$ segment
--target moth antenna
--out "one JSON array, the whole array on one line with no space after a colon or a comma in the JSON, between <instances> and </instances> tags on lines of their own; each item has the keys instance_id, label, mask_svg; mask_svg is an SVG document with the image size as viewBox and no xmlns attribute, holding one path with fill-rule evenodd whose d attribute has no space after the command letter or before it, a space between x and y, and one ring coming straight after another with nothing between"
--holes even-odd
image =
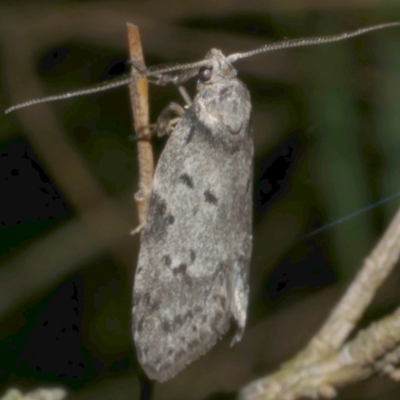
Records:
<instances>
[{"instance_id":1,"label":"moth antenna","mask_svg":"<svg viewBox=\"0 0 400 400\"><path fill-rule=\"evenodd\" d=\"M336 42L349 39L358 36L374 31L393 27L400 26L400 22L391 22L367 27L348 32L332 35L318 37L304 38L285 40L265 45L257 49L242 53L235 53L228 56L227 59L232 63L240 59L250 57L261 53L284 49L330 43ZM172 72L198 68L209 65L209 60L202 60L200 61L184 64L164 65L154 66L149 68L145 74L148 77L160 76ZM168 81L173 81L171 77Z\"/></svg>"},{"instance_id":2,"label":"moth antenna","mask_svg":"<svg viewBox=\"0 0 400 400\"><path fill-rule=\"evenodd\" d=\"M116 79L109 82L105 82L83 89L79 90L58 95L54 95L46 97L30 100L13 106L5 110L5 114L8 114L16 110L38 104L61 100L69 98L82 96L104 91L126 85L131 82L131 77L127 75Z\"/></svg>"},{"instance_id":3,"label":"moth antenna","mask_svg":"<svg viewBox=\"0 0 400 400\"><path fill-rule=\"evenodd\" d=\"M240 59L250 57L261 53L284 49L316 45L341 41L365 34L373 31L400 26L400 22L391 22L367 27L352 31L339 34L319 37L305 38L286 40L265 45L257 49L242 53L236 53L232 54L227 57L228 61L232 63ZM131 76L124 76L110 82L103 83L84 89L68 93L30 100L13 106L5 110L5 115L16 110L38 104L67 99L68 98L87 95L115 88L129 84L131 81ZM209 65L209 60L202 60L196 62L166 66L156 66L148 68L144 75L149 78L153 77L160 78L153 83L164 84L170 82L182 83L187 80L186 76L180 80L179 77L172 76L161 79L162 75L177 71L183 71L198 68Z\"/></svg>"},{"instance_id":4,"label":"moth antenna","mask_svg":"<svg viewBox=\"0 0 400 400\"><path fill-rule=\"evenodd\" d=\"M203 60L195 62L182 64L165 65L149 67L145 75L148 77L157 76L177 71L193 69L203 67L201 66L206 66L210 64L210 60Z\"/></svg>"},{"instance_id":5,"label":"moth antenna","mask_svg":"<svg viewBox=\"0 0 400 400\"><path fill-rule=\"evenodd\" d=\"M318 37L305 38L301 38L281 41L265 45L257 49L242 53L235 53L228 56L227 59L232 63L240 59L250 57L261 53L284 49L316 45L336 42L349 39L358 36L374 31L394 27L400 26L400 22L391 22L367 27L355 30L338 34Z\"/></svg>"}]
</instances>

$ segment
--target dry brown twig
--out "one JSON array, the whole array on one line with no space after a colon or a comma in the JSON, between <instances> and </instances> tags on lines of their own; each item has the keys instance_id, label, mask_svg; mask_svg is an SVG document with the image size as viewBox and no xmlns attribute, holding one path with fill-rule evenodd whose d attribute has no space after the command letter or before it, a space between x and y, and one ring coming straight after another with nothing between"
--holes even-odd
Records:
<instances>
[{"instance_id":1,"label":"dry brown twig","mask_svg":"<svg viewBox=\"0 0 400 400\"><path fill-rule=\"evenodd\" d=\"M381 239L372 252L365 260L361 269L350 286L321 329L313 338L305 349L287 363L277 372L251 383L242 390L239 397L244 400L293 400L306 397L313 398L332 398L336 396L336 388L367 378L378 372L385 373L395 380L400 380L400 370L395 367L400 362L400 307L391 315L373 324L365 330L361 330L353 340L345 342L353 330L384 280L391 273L399 258L400 252L400 210L399 210Z\"/></svg>"},{"instance_id":2,"label":"dry brown twig","mask_svg":"<svg viewBox=\"0 0 400 400\"><path fill-rule=\"evenodd\" d=\"M139 232L145 224L151 190L154 168L153 153L150 139L145 139L149 132L148 82L146 78L139 73L146 69L142 49L139 31L137 26L127 23L130 59L135 68L132 68L132 82L130 85L130 92L135 131L137 136L141 136L141 139L137 141L138 150L139 172L139 188L134 197L138 210L139 226L131 234Z\"/></svg>"}]
</instances>

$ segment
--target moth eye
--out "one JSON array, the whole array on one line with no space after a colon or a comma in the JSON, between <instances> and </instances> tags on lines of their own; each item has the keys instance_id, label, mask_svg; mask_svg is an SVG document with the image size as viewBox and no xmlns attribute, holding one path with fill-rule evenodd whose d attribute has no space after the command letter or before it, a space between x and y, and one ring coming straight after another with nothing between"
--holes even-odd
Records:
<instances>
[{"instance_id":1,"label":"moth eye","mask_svg":"<svg viewBox=\"0 0 400 400\"><path fill-rule=\"evenodd\" d=\"M200 68L198 75L200 81L205 82L210 80L212 75L212 67L204 67Z\"/></svg>"}]
</instances>

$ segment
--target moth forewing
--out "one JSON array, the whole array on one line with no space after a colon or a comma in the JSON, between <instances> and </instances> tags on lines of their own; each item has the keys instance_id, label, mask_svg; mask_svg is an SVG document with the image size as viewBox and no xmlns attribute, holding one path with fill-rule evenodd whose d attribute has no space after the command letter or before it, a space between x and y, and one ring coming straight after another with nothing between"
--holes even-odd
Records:
<instances>
[{"instance_id":1,"label":"moth forewing","mask_svg":"<svg viewBox=\"0 0 400 400\"><path fill-rule=\"evenodd\" d=\"M236 71L219 50L211 50L207 56L210 74L200 69L199 76L198 93L172 133L158 162L154 178L148 216L142 239L134 286L133 330L138 359L149 377L161 381L172 378L190 363L209 350L228 329L232 319L236 322L237 330L233 342L240 340L246 323L248 290L248 274L252 244L252 188L253 146L249 126L251 105L249 93L245 85L236 78Z\"/></svg>"}]
</instances>

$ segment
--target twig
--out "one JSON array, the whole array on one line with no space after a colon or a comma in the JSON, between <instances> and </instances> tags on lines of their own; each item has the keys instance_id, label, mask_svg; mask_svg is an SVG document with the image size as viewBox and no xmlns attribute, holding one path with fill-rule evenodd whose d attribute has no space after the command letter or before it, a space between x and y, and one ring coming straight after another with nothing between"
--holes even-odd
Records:
<instances>
[{"instance_id":1,"label":"twig","mask_svg":"<svg viewBox=\"0 0 400 400\"><path fill-rule=\"evenodd\" d=\"M346 345L338 353L333 353L322 361L305 367L298 365L296 369L284 369L262 381L252 383L241 394L241 399L284 400L292 400L306 397L311 398L332 398L336 396L336 389L346 384L365 379L379 372L389 375L393 379L400 380L399 371L395 365L399 363L400 329L400 308L391 315L373 324L367 329L358 333L357 337Z\"/></svg>"},{"instance_id":2,"label":"twig","mask_svg":"<svg viewBox=\"0 0 400 400\"><path fill-rule=\"evenodd\" d=\"M138 27L129 23L127 24L130 58L132 65L132 83L129 85L134 122L135 135L140 138L137 140L139 168L139 179L138 190L134 196L138 211L139 226L131 233L138 233L144 225L146 220L152 184L154 168L153 153L149 136L148 80L140 74L146 69L143 55L139 31ZM141 388L140 400L148 400L152 398L153 383L143 374L139 373L139 377Z\"/></svg>"},{"instance_id":3,"label":"twig","mask_svg":"<svg viewBox=\"0 0 400 400\"><path fill-rule=\"evenodd\" d=\"M400 308L390 316L375 323L364 331L360 331L354 340L344 345L343 344L372 300L378 288L393 269L400 256L400 209L381 239L369 257L365 260L362 268L351 285L322 328L314 337L306 348L274 374L253 382L242 390L239 398L249 400L294 400L305 396L331 398L337 394L335 388L370 376L377 371L384 372L394 379L398 379L400 374L394 365L399 363L400 345Z\"/></svg>"},{"instance_id":4,"label":"twig","mask_svg":"<svg viewBox=\"0 0 400 400\"><path fill-rule=\"evenodd\" d=\"M132 63L135 67L132 68L132 82L130 85L130 91L134 123L134 128L137 136L146 136L149 132L148 86L148 82L146 78L141 75L139 71L144 71L146 67L144 61L139 31L137 26L127 23L130 58ZM139 172L139 187L134 197L138 210L139 228L144 225L146 218L153 177L154 166L152 146L149 139L143 139L137 141L138 150Z\"/></svg>"},{"instance_id":5,"label":"twig","mask_svg":"<svg viewBox=\"0 0 400 400\"><path fill-rule=\"evenodd\" d=\"M400 209L393 219L388 228L370 255L365 260L361 269L348 289L322 328L313 338L308 346L307 351L311 352L320 351L325 348L328 352L339 348L347 338L354 328L366 309L371 303L376 292L386 278L392 271L398 260L400 255Z\"/></svg>"}]
</instances>

